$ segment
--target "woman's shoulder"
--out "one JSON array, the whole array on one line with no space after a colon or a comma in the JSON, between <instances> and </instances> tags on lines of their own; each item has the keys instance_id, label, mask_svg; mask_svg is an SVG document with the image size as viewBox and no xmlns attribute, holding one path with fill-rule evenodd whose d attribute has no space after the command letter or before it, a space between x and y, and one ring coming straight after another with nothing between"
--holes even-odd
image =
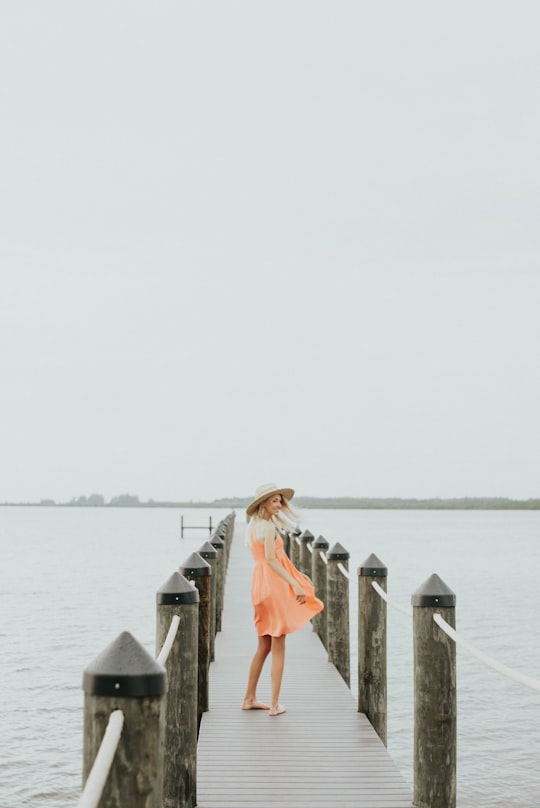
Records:
<instances>
[{"instance_id":1,"label":"woman's shoulder","mask_svg":"<svg viewBox=\"0 0 540 808\"><path fill-rule=\"evenodd\" d=\"M254 526L252 534L253 538L257 541L264 543L268 537L274 538L276 531L275 525L271 521L265 520L258 520Z\"/></svg>"}]
</instances>

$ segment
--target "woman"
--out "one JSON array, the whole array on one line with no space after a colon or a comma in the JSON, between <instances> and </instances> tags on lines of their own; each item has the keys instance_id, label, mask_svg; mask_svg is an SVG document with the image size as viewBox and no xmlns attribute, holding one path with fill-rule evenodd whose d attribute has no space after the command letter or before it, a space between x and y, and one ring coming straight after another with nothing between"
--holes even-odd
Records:
<instances>
[{"instance_id":1,"label":"woman","mask_svg":"<svg viewBox=\"0 0 540 808\"><path fill-rule=\"evenodd\" d=\"M252 600L254 608L255 627L258 637L258 646L250 666L245 697L242 705L243 709L268 709L270 717L285 713L285 707L278 702L284 668L286 635L299 629L324 608L323 603L315 597L314 588L310 580L294 566L284 551L283 542L275 527L290 527L283 513L292 521L297 517L289 504L295 492L288 488L279 488L274 484L267 484L259 487L246 512L251 519L248 526L248 543L255 561L252 583ZM268 653L272 653L271 682L272 695L270 706L257 701L256 688Z\"/></svg>"}]
</instances>

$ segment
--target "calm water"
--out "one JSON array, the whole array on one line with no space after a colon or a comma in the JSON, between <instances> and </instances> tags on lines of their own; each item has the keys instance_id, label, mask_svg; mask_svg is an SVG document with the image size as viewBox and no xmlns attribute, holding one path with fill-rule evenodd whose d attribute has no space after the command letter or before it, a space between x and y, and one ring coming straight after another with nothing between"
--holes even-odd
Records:
<instances>
[{"instance_id":1,"label":"calm water","mask_svg":"<svg viewBox=\"0 0 540 808\"><path fill-rule=\"evenodd\" d=\"M80 686L82 671L122 630L130 630L149 651L154 652L155 592L185 558L209 536L202 530L181 541L179 535L180 511L165 509L57 509L0 507L0 538L3 562L0 569L1 702L0 707L0 808L62 808L75 805L80 792L83 696ZM540 653L538 621L540 610L540 512L305 511L303 526L350 550L352 571L373 551L389 567L388 592L392 599L408 607L411 593L436 571L457 594L457 629L469 640L500 661L528 675L540 678ZM458 648L458 808L537 808L540 804L540 694L508 681ZM389 750L408 781L412 784L412 620L389 608ZM228 511L185 510L186 524L206 524L211 513L216 524ZM352 633L355 637L356 616L352 610Z\"/></svg>"}]
</instances>

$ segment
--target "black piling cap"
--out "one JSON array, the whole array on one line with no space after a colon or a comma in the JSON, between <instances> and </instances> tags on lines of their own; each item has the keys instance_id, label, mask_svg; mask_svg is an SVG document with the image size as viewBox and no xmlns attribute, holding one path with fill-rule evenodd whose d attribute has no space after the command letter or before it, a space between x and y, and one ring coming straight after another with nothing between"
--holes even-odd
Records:
<instances>
[{"instance_id":1,"label":"black piling cap","mask_svg":"<svg viewBox=\"0 0 540 808\"><path fill-rule=\"evenodd\" d=\"M306 528L299 538L300 542L311 542L314 538L313 534L308 530Z\"/></svg>"},{"instance_id":2,"label":"black piling cap","mask_svg":"<svg viewBox=\"0 0 540 808\"><path fill-rule=\"evenodd\" d=\"M329 547L329 542L321 535L320 535L313 541L312 546L313 548L317 548L328 549Z\"/></svg>"},{"instance_id":3,"label":"black piling cap","mask_svg":"<svg viewBox=\"0 0 540 808\"><path fill-rule=\"evenodd\" d=\"M296 527L290 531L291 535L296 536L300 536L301 534L301 530L298 528L300 527Z\"/></svg>"},{"instance_id":4,"label":"black piling cap","mask_svg":"<svg viewBox=\"0 0 540 808\"><path fill-rule=\"evenodd\" d=\"M327 560L349 560L350 556L349 552L339 543L336 543L326 554Z\"/></svg>"},{"instance_id":5,"label":"black piling cap","mask_svg":"<svg viewBox=\"0 0 540 808\"><path fill-rule=\"evenodd\" d=\"M217 551L211 543L207 541L197 551L200 556L204 559L213 559L217 558Z\"/></svg>"},{"instance_id":6,"label":"black piling cap","mask_svg":"<svg viewBox=\"0 0 540 808\"><path fill-rule=\"evenodd\" d=\"M221 537L215 533L211 536L210 540L210 544L217 550L221 550L225 547L225 543Z\"/></svg>"},{"instance_id":7,"label":"black piling cap","mask_svg":"<svg viewBox=\"0 0 540 808\"><path fill-rule=\"evenodd\" d=\"M97 696L139 698L163 695L167 689L167 678L165 670L128 631L124 631L84 670L82 687L85 693Z\"/></svg>"},{"instance_id":8,"label":"black piling cap","mask_svg":"<svg viewBox=\"0 0 540 808\"><path fill-rule=\"evenodd\" d=\"M199 577L203 577L211 575L211 565L197 553L192 553L179 568L179 570L184 576Z\"/></svg>"},{"instance_id":9,"label":"black piling cap","mask_svg":"<svg viewBox=\"0 0 540 808\"><path fill-rule=\"evenodd\" d=\"M372 553L358 568L358 576L375 577L387 577L388 573L388 570L376 555Z\"/></svg>"},{"instance_id":10,"label":"black piling cap","mask_svg":"<svg viewBox=\"0 0 540 808\"><path fill-rule=\"evenodd\" d=\"M156 601L157 605L169 605L192 604L199 602L199 593L197 589L194 585L178 572L174 572L168 580L161 586L156 595Z\"/></svg>"},{"instance_id":11,"label":"black piling cap","mask_svg":"<svg viewBox=\"0 0 540 808\"><path fill-rule=\"evenodd\" d=\"M411 596L411 602L413 606L418 606L423 607L427 606L438 607L455 607L456 603L456 595L437 574L433 573Z\"/></svg>"}]
</instances>

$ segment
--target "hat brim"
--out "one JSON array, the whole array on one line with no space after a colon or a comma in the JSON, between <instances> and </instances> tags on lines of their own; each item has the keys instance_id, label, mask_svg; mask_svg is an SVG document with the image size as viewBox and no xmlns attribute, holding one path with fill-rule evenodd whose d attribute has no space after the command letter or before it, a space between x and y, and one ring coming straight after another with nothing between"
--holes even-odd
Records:
<instances>
[{"instance_id":1,"label":"hat brim","mask_svg":"<svg viewBox=\"0 0 540 808\"><path fill-rule=\"evenodd\" d=\"M294 497L295 491L289 488L278 488L267 492L251 502L246 509L246 514L251 517L260 504L271 497L277 494L281 494L286 500L290 501Z\"/></svg>"}]
</instances>

